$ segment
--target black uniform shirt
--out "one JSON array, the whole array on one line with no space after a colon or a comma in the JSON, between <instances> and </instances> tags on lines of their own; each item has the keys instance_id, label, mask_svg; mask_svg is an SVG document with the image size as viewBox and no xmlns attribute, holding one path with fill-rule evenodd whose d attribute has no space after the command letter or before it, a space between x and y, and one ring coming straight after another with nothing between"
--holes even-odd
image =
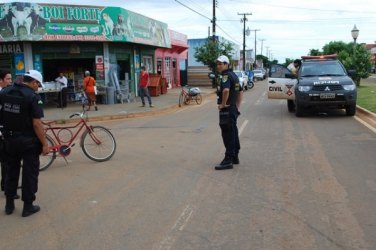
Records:
<instances>
[{"instance_id":1,"label":"black uniform shirt","mask_svg":"<svg viewBox=\"0 0 376 250\"><path fill-rule=\"evenodd\" d=\"M32 121L33 118L39 119L44 117L44 115L42 107L43 103L39 95L35 93L33 89L24 84L19 84L15 83L15 84L4 89L0 93L1 123L6 131L18 131L23 132L30 133L34 132ZM11 98L16 95L16 98L22 98L23 95L23 105L15 104L14 105L15 101ZM17 106L25 106L19 111Z\"/></svg>"},{"instance_id":2,"label":"black uniform shirt","mask_svg":"<svg viewBox=\"0 0 376 250\"><path fill-rule=\"evenodd\" d=\"M236 101L237 99L238 93L241 89L241 87L239 83L239 80L235 73L230 69L229 69L222 72L222 78L220 84L220 91L221 93L219 97L219 103L221 103L222 95L224 89L228 88L230 92L229 93L229 97L227 103L229 105L236 105Z\"/></svg>"}]
</instances>

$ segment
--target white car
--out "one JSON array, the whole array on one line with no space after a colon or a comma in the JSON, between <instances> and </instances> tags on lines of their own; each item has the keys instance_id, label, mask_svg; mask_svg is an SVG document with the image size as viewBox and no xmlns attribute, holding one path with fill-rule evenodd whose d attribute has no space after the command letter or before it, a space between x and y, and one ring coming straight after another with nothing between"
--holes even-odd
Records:
<instances>
[{"instance_id":1,"label":"white car","mask_svg":"<svg viewBox=\"0 0 376 250\"><path fill-rule=\"evenodd\" d=\"M253 70L253 72L254 76L253 76L255 80L263 80L264 78L264 72L263 74L262 70L256 69L257 70Z\"/></svg>"},{"instance_id":2,"label":"white car","mask_svg":"<svg viewBox=\"0 0 376 250\"><path fill-rule=\"evenodd\" d=\"M239 82L244 89L247 90L248 88L248 75L243 71L237 70L232 71L238 76L239 80Z\"/></svg>"}]
</instances>

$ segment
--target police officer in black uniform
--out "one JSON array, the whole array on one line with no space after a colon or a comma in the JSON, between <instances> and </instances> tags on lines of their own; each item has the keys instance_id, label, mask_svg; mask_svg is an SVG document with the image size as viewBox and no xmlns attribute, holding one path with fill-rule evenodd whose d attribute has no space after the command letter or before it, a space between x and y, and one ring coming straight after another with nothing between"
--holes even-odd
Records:
<instances>
[{"instance_id":1,"label":"police officer in black uniform","mask_svg":"<svg viewBox=\"0 0 376 250\"><path fill-rule=\"evenodd\" d=\"M229 67L229 60L227 56L221 55L223 56L218 57L216 61L218 71L221 75L219 90L217 91L218 97L218 101L217 101L219 112L219 123L221 130L223 142L226 149L225 156L221 163L215 166L216 170L232 169L234 164L239 164L239 160L238 155L240 147L237 124L237 118L239 114L238 106L240 105L239 100L242 88L236 75Z\"/></svg>"},{"instance_id":2,"label":"police officer in black uniform","mask_svg":"<svg viewBox=\"0 0 376 250\"><path fill-rule=\"evenodd\" d=\"M26 217L39 211L40 207L33 204L38 187L39 163L39 156L42 152L45 156L49 151L43 125L41 119L44 116L40 97L36 92L43 82L43 78L40 72L35 70L31 70L24 75L23 83L16 83L0 92L0 121L4 128L4 133L6 150L9 157L9 167L7 171L7 178L5 184L5 190L6 200L5 211L7 215L12 214L15 208L14 199L15 194L16 194L21 165L21 161L23 162L22 169L22 200L24 203L22 216Z\"/></svg>"},{"instance_id":3,"label":"police officer in black uniform","mask_svg":"<svg viewBox=\"0 0 376 250\"><path fill-rule=\"evenodd\" d=\"M2 133L2 129L3 127L4 126L0 125L0 152L1 172L1 191L4 191L5 187L6 171L7 173L8 163L8 156L6 152L5 151L5 146L4 137ZM12 84L12 76L10 71L5 70L1 70L0 73L0 92L3 88L4 89ZM20 198L18 194L16 194L14 198L18 199Z\"/></svg>"}]
</instances>

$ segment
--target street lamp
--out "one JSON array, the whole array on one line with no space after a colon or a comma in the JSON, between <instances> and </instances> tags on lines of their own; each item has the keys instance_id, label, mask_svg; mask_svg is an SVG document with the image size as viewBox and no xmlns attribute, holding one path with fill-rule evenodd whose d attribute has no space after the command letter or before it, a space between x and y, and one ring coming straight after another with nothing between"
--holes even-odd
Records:
<instances>
[{"instance_id":1,"label":"street lamp","mask_svg":"<svg viewBox=\"0 0 376 250\"><path fill-rule=\"evenodd\" d=\"M353 45L354 49L353 48L354 60L355 58L355 51L356 41L358 37L359 33L359 30L357 28L355 24L353 28L351 31L352 38L354 39L354 47Z\"/></svg>"},{"instance_id":2,"label":"street lamp","mask_svg":"<svg viewBox=\"0 0 376 250\"><path fill-rule=\"evenodd\" d=\"M352 30L351 29L351 34L354 40L354 43L356 43L356 39L357 39L359 34L359 30L357 28L355 24Z\"/></svg>"}]
</instances>

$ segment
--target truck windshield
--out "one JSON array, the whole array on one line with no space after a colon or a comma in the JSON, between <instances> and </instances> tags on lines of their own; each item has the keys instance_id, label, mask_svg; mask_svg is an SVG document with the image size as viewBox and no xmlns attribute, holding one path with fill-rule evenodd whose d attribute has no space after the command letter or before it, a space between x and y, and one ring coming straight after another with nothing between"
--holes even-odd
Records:
<instances>
[{"instance_id":1,"label":"truck windshield","mask_svg":"<svg viewBox=\"0 0 376 250\"><path fill-rule=\"evenodd\" d=\"M324 76L342 76L346 75L346 73L343 67L336 61L329 61L331 62L325 61L319 61L315 62L310 62L305 64L303 63L300 74L301 77L305 77Z\"/></svg>"}]
</instances>

